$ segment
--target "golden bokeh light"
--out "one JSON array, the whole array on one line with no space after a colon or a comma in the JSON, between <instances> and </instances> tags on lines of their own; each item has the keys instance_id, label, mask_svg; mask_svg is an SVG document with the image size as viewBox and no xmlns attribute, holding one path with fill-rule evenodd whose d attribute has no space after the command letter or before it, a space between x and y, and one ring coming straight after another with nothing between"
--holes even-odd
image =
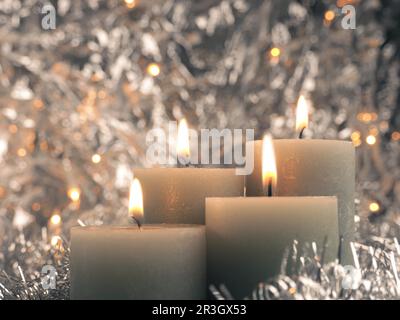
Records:
<instances>
[{"instance_id":1,"label":"golden bokeh light","mask_svg":"<svg viewBox=\"0 0 400 320\"><path fill-rule=\"evenodd\" d=\"M92 157L92 161L95 165L96 164L100 163L102 159L101 156L102 155L100 155L96 153L97 154L93 154Z\"/></svg>"},{"instance_id":2,"label":"golden bokeh light","mask_svg":"<svg viewBox=\"0 0 400 320\"><path fill-rule=\"evenodd\" d=\"M374 213L378 212L380 209L380 207L378 203L377 202L373 202L369 204L369 210Z\"/></svg>"},{"instance_id":3,"label":"golden bokeh light","mask_svg":"<svg viewBox=\"0 0 400 320\"><path fill-rule=\"evenodd\" d=\"M124 0L125 4L127 8L132 9L136 7L139 3L139 0Z\"/></svg>"},{"instance_id":4,"label":"golden bokeh light","mask_svg":"<svg viewBox=\"0 0 400 320\"><path fill-rule=\"evenodd\" d=\"M334 11L330 10L327 10L324 15L325 20L329 22L332 22L330 21L334 20L335 16L336 16Z\"/></svg>"},{"instance_id":5,"label":"golden bokeh light","mask_svg":"<svg viewBox=\"0 0 400 320\"><path fill-rule=\"evenodd\" d=\"M74 202L76 202L80 200L81 191L80 190L78 187L73 187L68 190L68 197Z\"/></svg>"},{"instance_id":6,"label":"golden bokeh light","mask_svg":"<svg viewBox=\"0 0 400 320\"><path fill-rule=\"evenodd\" d=\"M21 157L25 157L27 154L27 152L25 148L19 148L17 151L18 156Z\"/></svg>"},{"instance_id":7,"label":"golden bokeh light","mask_svg":"<svg viewBox=\"0 0 400 320\"><path fill-rule=\"evenodd\" d=\"M366 143L370 145L374 145L376 142L376 137L373 135L368 135L366 138Z\"/></svg>"},{"instance_id":8,"label":"golden bokeh light","mask_svg":"<svg viewBox=\"0 0 400 320\"><path fill-rule=\"evenodd\" d=\"M273 57L279 57L281 54L281 50L279 48L275 47L270 50L270 55Z\"/></svg>"},{"instance_id":9,"label":"golden bokeh light","mask_svg":"<svg viewBox=\"0 0 400 320\"><path fill-rule=\"evenodd\" d=\"M154 77L158 76L160 74L161 70L159 65L155 63L150 63L147 67L147 73L150 75Z\"/></svg>"},{"instance_id":10,"label":"golden bokeh light","mask_svg":"<svg viewBox=\"0 0 400 320\"><path fill-rule=\"evenodd\" d=\"M61 221L62 220L60 215L56 213L57 214L53 214L50 219L51 224L56 226L59 225L60 225Z\"/></svg>"},{"instance_id":11,"label":"golden bokeh light","mask_svg":"<svg viewBox=\"0 0 400 320\"><path fill-rule=\"evenodd\" d=\"M399 141L400 139L400 132L396 131L394 131L391 136L392 140L395 141Z\"/></svg>"}]
</instances>

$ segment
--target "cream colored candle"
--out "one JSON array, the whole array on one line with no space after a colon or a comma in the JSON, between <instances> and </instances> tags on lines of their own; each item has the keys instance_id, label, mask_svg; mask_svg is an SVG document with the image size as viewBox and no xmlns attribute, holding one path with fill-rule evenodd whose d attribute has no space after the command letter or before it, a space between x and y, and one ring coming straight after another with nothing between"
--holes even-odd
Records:
<instances>
[{"instance_id":1,"label":"cream colored candle","mask_svg":"<svg viewBox=\"0 0 400 320\"><path fill-rule=\"evenodd\" d=\"M134 174L142 183L144 198L144 207L146 208L145 223L175 223L204 224L205 200L206 197L242 196L244 191L244 180L243 176L235 175L235 169L231 168L153 168L149 169L134 169Z\"/></svg>"},{"instance_id":2,"label":"cream colored candle","mask_svg":"<svg viewBox=\"0 0 400 320\"><path fill-rule=\"evenodd\" d=\"M71 299L204 299L206 294L205 227L196 225L163 225L141 226L143 211L142 191L139 182L136 178L131 186L129 211L137 225L125 226L77 227L71 229Z\"/></svg>"},{"instance_id":3,"label":"cream colored candle","mask_svg":"<svg viewBox=\"0 0 400 320\"><path fill-rule=\"evenodd\" d=\"M174 299L202 299L206 297L205 232L203 226L161 225L157 226L143 226L140 231L137 226L125 227L110 226L98 227L77 227L71 229L71 299L78 299Z\"/></svg>"},{"instance_id":4,"label":"cream colored candle","mask_svg":"<svg viewBox=\"0 0 400 320\"><path fill-rule=\"evenodd\" d=\"M236 174L235 168L200 168L188 167L190 160L190 154L189 131L186 120L182 119L179 123L176 149L177 153L177 159L182 167L172 168L162 168L134 169L134 175L141 181L144 191L144 205L147 211L145 219L147 223L164 223L205 224L205 197L243 196L244 190L244 177Z\"/></svg>"},{"instance_id":5,"label":"cream colored candle","mask_svg":"<svg viewBox=\"0 0 400 320\"><path fill-rule=\"evenodd\" d=\"M321 140L286 139L282 140L274 140L277 168L277 183L274 192L274 196L337 196L338 200L339 222L339 231L344 240L342 254L342 263L347 264L352 262L349 242L353 239L354 231L354 204L355 182L355 151L351 142L330 140ZM264 195L261 170L262 146L262 141L247 142L254 144L254 169L252 174L246 177L246 196L260 196Z\"/></svg>"},{"instance_id":6,"label":"cream colored candle","mask_svg":"<svg viewBox=\"0 0 400 320\"><path fill-rule=\"evenodd\" d=\"M289 247L295 239L302 245L306 242L315 242L320 250L324 248L325 238L327 246L324 261L332 261L337 255L339 241L338 232L337 201L335 197L231 197L227 198L206 198L206 223L208 283L216 285L224 284L237 300L251 294L252 290L256 289L258 282L267 280L279 273L281 264L285 249Z\"/></svg>"},{"instance_id":7,"label":"cream colored candle","mask_svg":"<svg viewBox=\"0 0 400 320\"><path fill-rule=\"evenodd\" d=\"M339 217L339 235L342 240L340 259L342 264L351 264L353 260L351 254L350 243L354 235L355 160L355 150L351 142L332 140L302 140L303 131L308 127L308 104L304 96L300 96L296 107L296 130L300 139L275 140L273 149L276 156L278 180L275 190L275 196L334 196L338 197ZM250 196L263 196L265 192L262 175L262 141L248 142L254 151L254 170L252 174L246 177L246 194Z\"/></svg>"}]
</instances>

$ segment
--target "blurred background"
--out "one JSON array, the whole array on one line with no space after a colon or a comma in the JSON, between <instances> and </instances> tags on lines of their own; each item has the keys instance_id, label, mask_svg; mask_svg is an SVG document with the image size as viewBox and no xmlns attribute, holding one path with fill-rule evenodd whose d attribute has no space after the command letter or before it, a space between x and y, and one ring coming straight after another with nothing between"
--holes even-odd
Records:
<instances>
[{"instance_id":1,"label":"blurred background","mask_svg":"<svg viewBox=\"0 0 400 320\"><path fill-rule=\"evenodd\" d=\"M358 241L381 241L399 234L400 210L400 0L273 0L269 1L249 0L199 1L177 0L56 0L47 2L32 0L0 0L0 247L0 269L17 276L23 268L26 276L34 277L50 249L68 245L68 228L79 223L90 224L115 223L127 216L128 190L133 167L145 165L145 133L151 128L166 127L169 121L185 117L192 128L254 128L257 139L267 130L276 138L294 138L294 108L301 93L311 102L311 125L305 136L315 138L352 140L357 151L357 209ZM352 4L356 17L345 16L341 8ZM355 18L355 29L345 29L342 22L346 19Z\"/></svg>"}]
</instances>

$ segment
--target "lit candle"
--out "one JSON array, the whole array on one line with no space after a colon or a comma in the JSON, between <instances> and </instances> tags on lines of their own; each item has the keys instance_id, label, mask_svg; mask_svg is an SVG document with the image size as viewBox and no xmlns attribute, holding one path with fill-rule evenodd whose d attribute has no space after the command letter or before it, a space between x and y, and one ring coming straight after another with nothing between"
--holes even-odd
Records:
<instances>
[{"instance_id":1,"label":"lit candle","mask_svg":"<svg viewBox=\"0 0 400 320\"><path fill-rule=\"evenodd\" d=\"M175 168L138 168L134 169L134 174L142 183L144 194L144 205L148 212L145 217L147 223L179 223L204 224L205 198L213 196L217 197L232 196L239 196L243 195L244 189L244 177L235 174L235 168L200 168L188 167L190 156L189 139L188 128L186 120L181 120L178 128L177 151L179 162L187 167Z\"/></svg>"},{"instance_id":2,"label":"lit candle","mask_svg":"<svg viewBox=\"0 0 400 320\"><path fill-rule=\"evenodd\" d=\"M280 196L337 196L339 212L339 229L340 235L343 240L341 262L345 264L352 264L351 252L349 244L354 235L354 204L355 182L355 149L351 142L334 140L324 140L284 139L274 140L274 147L276 155L278 177L279 177L275 191L275 195ZM254 145L254 169L252 174L246 177L246 195L251 196L260 196L264 195L262 180L262 167L261 163L262 151L262 140L248 142ZM296 131L301 139L304 130L308 125L308 110L307 103L304 97L299 97L296 113Z\"/></svg>"},{"instance_id":3,"label":"lit candle","mask_svg":"<svg viewBox=\"0 0 400 320\"><path fill-rule=\"evenodd\" d=\"M203 226L183 225L141 225L143 214L141 187L139 181L135 180L131 188L129 212L134 221L140 225L126 226L99 226L75 227L71 229L71 299L202 299L206 296L205 257L205 231Z\"/></svg>"},{"instance_id":4,"label":"lit candle","mask_svg":"<svg viewBox=\"0 0 400 320\"><path fill-rule=\"evenodd\" d=\"M298 241L300 247L307 243L315 242L321 253L325 247L323 256L324 262L333 261L337 256L339 241L338 230L337 201L336 197L275 197L275 185L279 183L280 177L274 169L275 163L271 138L264 138L263 148L262 181L268 197L244 197L206 198L206 223L208 283L216 285L224 284L236 299L240 299L250 295L260 281L265 281L279 273L285 250L289 248L294 240ZM298 269L295 265L284 271L289 273Z\"/></svg>"}]
</instances>

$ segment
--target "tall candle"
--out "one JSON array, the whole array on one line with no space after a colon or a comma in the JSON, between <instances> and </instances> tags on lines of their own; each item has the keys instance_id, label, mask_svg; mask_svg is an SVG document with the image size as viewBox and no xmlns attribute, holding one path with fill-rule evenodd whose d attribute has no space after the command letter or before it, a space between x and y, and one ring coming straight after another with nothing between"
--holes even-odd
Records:
<instances>
[{"instance_id":1,"label":"tall candle","mask_svg":"<svg viewBox=\"0 0 400 320\"><path fill-rule=\"evenodd\" d=\"M274 146L276 157L278 179L275 191L275 196L337 196L338 200L339 220L339 229L340 235L343 239L341 261L344 265L352 263L351 251L349 244L354 235L354 206L355 184L355 151L351 142L334 140L274 139ZM262 182L262 166L261 162L262 154L262 140L248 142L254 146L254 169L251 175L246 176L246 196L260 196L264 194ZM297 112L297 130L301 132L307 126L308 118L304 116L304 99L299 99L298 111L303 109L303 113Z\"/></svg>"},{"instance_id":2,"label":"tall candle","mask_svg":"<svg viewBox=\"0 0 400 320\"><path fill-rule=\"evenodd\" d=\"M130 211L134 219L140 225L126 226L108 226L76 227L71 229L71 299L203 299L206 295L205 227L196 225L163 225L141 226L140 206L142 197L138 194L138 201L130 201Z\"/></svg>"},{"instance_id":3,"label":"tall candle","mask_svg":"<svg viewBox=\"0 0 400 320\"><path fill-rule=\"evenodd\" d=\"M235 168L206 168L181 167L177 168L138 168L134 169L135 176L141 181L144 192L144 205L148 212L145 218L147 223L165 223L204 224L205 198L213 196L219 197L230 196L242 196L244 192L244 176L236 175ZM186 164L190 156L188 128L185 120L182 120L179 124L177 149L178 159Z\"/></svg>"},{"instance_id":4,"label":"tall candle","mask_svg":"<svg viewBox=\"0 0 400 320\"><path fill-rule=\"evenodd\" d=\"M219 285L223 283L236 299L241 299L251 294L259 282L268 280L279 273L285 249L291 246L295 238L299 243L299 247L308 242L315 242L321 252L326 241L327 246L325 253L324 262L335 260L337 255L339 239L338 232L337 201L335 197L229 197L227 198L206 198L206 205L207 271L209 284Z\"/></svg>"},{"instance_id":5,"label":"tall candle","mask_svg":"<svg viewBox=\"0 0 400 320\"><path fill-rule=\"evenodd\" d=\"M244 191L244 177L235 175L235 169L227 168L152 168L150 169L135 169L134 174L142 183L144 194L144 205L147 211L145 218L146 223L174 223L205 224L205 197L242 196Z\"/></svg>"}]
</instances>

